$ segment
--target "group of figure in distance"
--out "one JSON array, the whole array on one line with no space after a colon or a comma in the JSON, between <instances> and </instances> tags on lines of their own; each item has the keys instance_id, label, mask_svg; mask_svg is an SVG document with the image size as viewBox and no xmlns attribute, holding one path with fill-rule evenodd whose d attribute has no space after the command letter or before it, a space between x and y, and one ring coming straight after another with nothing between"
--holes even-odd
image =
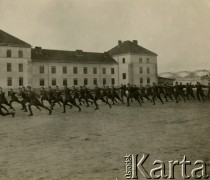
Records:
<instances>
[{"instance_id":1,"label":"group of figure in distance","mask_svg":"<svg viewBox=\"0 0 210 180\"><path fill-rule=\"evenodd\" d=\"M82 104L88 107L94 104L95 110L99 109L98 100L100 100L111 108L112 106L119 102L128 106L130 106L130 103L136 101L140 106L147 101L155 105L158 99L162 104L169 101L174 101L178 103L183 100L184 102L188 101L192 99L200 101L204 101L210 98L210 83L207 87L198 82L195 86L189 83L185 85L181 83L176 82L175 85L169 85L169 83L163 84L159 84L153 83L151 87L149 84L144 87L143 85L138 86L130 84L124 85L119 86L121 87L115 87L113 84L111 87L107 86L100 87L97 85L92 89L87 88L85 85L78 88L74 86L70 89L66 85L61 91L57 85L55 89L53 89L50 87L46 91L42 86L40 89L40 93L35 93L30 86L24 87L19 88L19 92L15 92L11 88L8 94L9 94L9 98L6 97L4 92L0 86L0 115L4 116L11 115L13 118L15 115L15 110L12 105L15 102L20 104L24 112L29 112L29 116L33 116L33 112L31 107L34 106L41 111L41 108L47 110L50 116L51 115L55 105L57 104L63 109L63 113L66 113L66 106L69 106L71 110L71 108L76 107L80 112ZM12 109L14 111L10 111L6 108ZM48 104L44 103L45 100ZM204 89L207 90L205 93Z\"/></svg>"}]
</instances>

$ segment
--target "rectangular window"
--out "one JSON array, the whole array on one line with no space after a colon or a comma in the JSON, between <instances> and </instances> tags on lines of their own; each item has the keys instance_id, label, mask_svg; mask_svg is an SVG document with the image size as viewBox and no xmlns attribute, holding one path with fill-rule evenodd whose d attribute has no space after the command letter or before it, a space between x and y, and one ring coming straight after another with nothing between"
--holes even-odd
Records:
<instances>
[{"instance_id":1,"label":"rectangular window","mask_svg":"<svg viewBox=\"0 0 210 180\"><path fill-rule=\"evenodd\" d=\"M139 58L139 63L142 63L142 58Z\"/></svg>"},{"instance_id":2,"label":"rectangular window","mask_svg":"<svg viewBox=\"0 0 210 180\"><path fill-rule=\"evenodd\" d=\"M111 80L113 86L115 83L115 78L113 78Z\"/></svg>"},{"instance_id":3,"label":"rectangular window","mask_svg":"<svg viewBox=\"0 0 210 180\"><path fill-rule=\"evenodd\" d=\"M23 86L23 77L19 77L19 86Z\"/></svg>"},{"instance_id":4,"label":"rectangular window","mask_svg":"<svg viewBox=\"0 0 210 180\"><path fill-rule=\"evenodd\" d=\"M44 86L45 85L45 81L44 78L40 78L39 82L40 86Z\"/></svg>"},{"instance_id":5,"label":"rectangular window","mask_svg":"<svg viewBox=\"0 0 210 180\"><path fill-rule=\"evenodd\" d=\"M7 72L12 72L12 67L11 63L7 63Z\"/></svg>"},{"instance_id":6,"label":"rectangular window","mask_svg":"<svg viewBox=\"0 0 210 180\"><path fill-rule=\"evenodd\" d=\"M11 50L7 50L7 56L8 58L12 57L12 54Z\"/></svg>"},{"instance_id":7,"label":"rectangular window","mask_svg":"<svg viewBox=\"0 0 210 180\"><path fill-rule=\"evenodd\" d=\"M77 67L73 67L73 74L77 74L78 72L78 71Z\"/></svg>"},{"instance_id":8,"label":"rectangular window","mask_svg":"<svg viewBox=\"0 0 210 180\"><path fill-rule=\"evenodd\" d=\"M150 84L150 78L147 78L147 83Z\"/></svg>"},{"instance_id":9,"label":"rectangular window","mask_svg":"<svg viewBox=\"0 0 210 180\"><path fill-rule=\"evenodd\" d=\"M106 85L106 78L103 78L103 85Z\"/></svg>"},{"instance_id":10,"label":"rectangular window","mask_svg":"<svg viewBox=\"0 0 210 180\"><path fill-rule=\"evenodd\" d=\"M111 74L115 74L115 69L113 68L111 68Z\"/></svg>"},{"instance_id":11,"label":"rectangular window","mask_svg":"<svg viewBox=\"0 0 210 180\"><path fill-rule=\"evenodd\" d=\"M123 79L126 79L126 73L123 73L122 76Z\"/></svg>"},{"instance_id":12,"label":"rectangular window","mask_svg":"<svg viewBox=\"0 0 210 180\"><path fill-rule=\"evenodd\" d=\"M102 68L102 74L106 74L106 68Z\"/></svg>"},{"instance_id":13,"label":"rectangular window","mask_svg":"<svg viewBox=\"0 0 210 180\"><path fill-rule=\"evenodd\" d=\"M143 78L141 76L140 80L140 84L143 84Z\"/></svg>"},{"instance_id":14,"label":"rectangular window","mask_svg":"<svg viewBox=\"0 0 210 180\"><path fill-rule=\"evenodd\" d=\"M84 78L84 85L88 85L88 79L86 78Z\"/></svg>"},{"instance_id":15,"label":"rectangular window","mask_svg":"<svg viewBox=\"0 0 210 180\"><path fill-rule=\"evenodd\" d=\"M97 78L94 78L93 80L93 84L96 85L97 83Z\"/></svg>"},{"instance_id":16,"label":"rectangular window","mask_svg":"<svg viewBox=\"0 0 210 180\"><path fill-rule=\"evenodd\" d=\"M9 77L7 79L7 86L12 86L12 79L13 78Z\"/></svg>"},{"instance_id":17,"label":"rectangular window","mask_svg":"<svg viewBox=\"0 0 210 180\"><path fill-rule=\"evenodd\" d=\"M56 86L56 79L54 78L52 78L52 86Z\"/></svg>"},{"instance_id":18,"label":"rectangular window","mask_svg":"<svg viewBox=\"0 0 210 180\"><path fill-rule=\"evenodd\" d=\"M40 66L39 69L40 74L44 74L44 66Z\"/></svg>"},{"instance_id":19,"label":"rectangular window","mask_svg":"<svg viewBox=\"0 0 210 180\"><path fill-rule=\"evenodd\" d=\"M88 73L88 71L87 67L83 67L83 73L86 74Z\"/></svg>"},{"instance_id":20,"label":"rectangular window","mask_svg":"<svg viewBox=\"0 0 210 180\"><path fill-rule=\"evenodd\" d=\"M122 58L122 63L125 63L125 58Z\"/></svg>"},{"instance_id":21,"label":"rectangular window","mask_svg":"<svg viewBox=\"0 0 210 180\"><path fill-rule=\"evenodd\" d=\"M143 73L143 68L141 67L139 67L139 73Z\"/></svg>"},{"instance_id":22,"label":"rectangular window","mask_svg":"<svg viewBox=\"0 0 210 180\"><path fill-rule=\"evenodd\" d=\"M54 66L51 67L51 72L52 74L56 74L56 67Z\"/></svg>"},{"instance_id":23,"label":"rectangular window","mask_svg":"<svg viewBox=\"0 0 210 180\"><path fill-rule=\"evenodd\" d=\"M147 59L147 63L150 63L150 61L148 57Z\"/></svg>"},{"instance_id":24,"label":"rectangular window","mask_svg":"<svg viewBox=\"0 0 210 180\"><path fill-rule=\"evenodd\" d=\"M93 74L97 74L97 68L95 67L93 67Z\"/></svg>"},{"instance_id":25,"label":"rectangular window","mask_svg":"<svg viewBox=\"0 0 210 180\"><path fill-rule=\"evenodd\" d=\"M18 56L19 58L23 58L23 51L21 50L18 51Z\"/></svg>"},{"instance_id":26,"label":"rectangular window","mask_svg":"<svg viewBox=\"0 0 210 180\"><path fill-rule=\"evenodd\" d=\"M67 74L67 67L65 66L63 66L63 74Z\"/></svg>"},{"instance_id":27,"label":"rectangular window","mask_svg":"<svg viewBox=\"0 0 210 180\"><path fill-rule=\"evenodd\" d=\"M63 86L67 86L67 78L64 78L63 81Z\"/></svg>"},{"instance_id":28,"label":"rectangular window","mask_svg":"<svg viewBox=\"0 0 210 180\"><path fill-rule=\"evenodd\" d=\"M23 72L23 64L21 63L19 63L19 72Z\"/></svg>"},{"instance_id":29,"label":"rectangular window","mask_svg":"<svg viewBox=\"0 0 210 180\"><path fill-rule=\"evenodd\" d=\"M78 79L76 78L74 78L74 85L78 85Z\"/></svg>"},{"instance_id":30,"label":"rectangular window","mask_svg":"<svg viewBox=\"0 0 210 180\"><path fill-rule=\"evenodd\" d=\"M151 73L150 72L150 68L148 66L147 68L147 74Z\"/></svg>"}]
</instances>

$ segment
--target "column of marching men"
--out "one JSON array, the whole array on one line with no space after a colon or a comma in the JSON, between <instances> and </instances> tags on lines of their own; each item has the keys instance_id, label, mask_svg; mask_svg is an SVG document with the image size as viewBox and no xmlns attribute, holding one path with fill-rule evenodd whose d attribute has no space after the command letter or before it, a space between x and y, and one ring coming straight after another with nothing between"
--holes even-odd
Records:
<instances>
[{"instance_id":1,"label":"column of marching men","mask_svg":"<svg viewBox=\"0 0 210 180\"><path fill-rule=\"evenodd\" d=\"M107 86L100 87L97 85L92 89L87 88L85 85L78 88L75 87L69 88L66 85L63 90L60 90L58 86L54 89L50 87L46 91L42 86L40 89L40 93L38 94L34 92L30 86L24 87L19 88L19 92L15 92L11 88L9 92L10 100L7 99L1 87L0 88L0 115L4 116L11 115L13 118L15 115L15 110L12 105L13 102L19 103L22 108L23 112L29 112L29 116L33 116L32 106L36 107L38 110L45 109L51 115L54 107L57 103L63 110L63 113L66 113L66 107L72 108L75 107L81 112L81 105L86 105L87 108L91 105L95 106L95 110L99 109L98 100L102 101L104 103L110 107L110 108L117 103L127 104L129 107L131 102L137 101L140 106L147 101L155 106L157 99L163 104L169 101L169 100L178 103L183 100L184 102L188 101L192 99L200 101L204 101L210 98L210 83L207 87L198 82L195 86L189 83L185 85L181 83L176 82L172 87L169 83L163 84L159 84L153 83L153 85L139 86L129 84L125 85L121 85L121 87L115 87L113 84L111 87ZM44 101L48 101L48 106L44 105ZM206 95L204 92L204 88L208 89ZM12 112L6 108L12 109Z\"/></svg>"}]
</instances>

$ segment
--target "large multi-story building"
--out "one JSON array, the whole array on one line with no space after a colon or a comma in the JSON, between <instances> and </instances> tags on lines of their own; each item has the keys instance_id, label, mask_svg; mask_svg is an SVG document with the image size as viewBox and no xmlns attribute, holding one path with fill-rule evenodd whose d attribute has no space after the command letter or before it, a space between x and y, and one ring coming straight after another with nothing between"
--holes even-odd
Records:
<instances>
[{"instance_id":1,"label":"large multi-story building","mask_svg":"<svg viewBox=\"0 0 210 180\"><path fill-rule=\"evenodd\" d=\"M129 41L118 41L118 45L108 51L111 56L118 62L119 82L121 84L125 84L129 83L134 84L144 84L142 85L150 84L154 82L157 83L158 79L157 72L157 54L146 49L138 45L138 44L137 40L133 40L133 42Z\"/></svg>"},{"instance_id":2,"label":"large multi-story building","mask_svg":"<svg viewBox=\"0 0 210 180\"><path fill-rule=\"evenodd\" d=\"M128 41L123 42L119 41L118 45L107 52L101 53L89 52L85 52L81 50L72 51L68 51L44 49L37 47L34 48L29 44L1 30L0 31L0 86L7 90L11 88L16 89L22 86L30 85L34 88L53 86L78 86L85 85L92 87L97 84L100 86L113 84L117 86L128 83L135 84L143 84L143 85L154 82L157 82L157 54L154 53L138 45L136 40L132 42Z\"/></svg>"},{"instance_id":3,"label":"large multi-story building","mask_svg":"<svg viewBox=\"0 0 210 180\"><path fill-rule=\"evenodd\" d=\"M51 86L62 86L66 85L71 86L77 86L86 85L92 87L97 84L100 86L105 85L112 85L110 84L118 85L118 65L116 61L107 53L100 53L84 52L81 50L71 51L49 50L45 49L41 49L39 46L32 50L32 63L33 87L37 87L44 86L46 87Z\"/></svg>"},{"instance_id":4,"label":"large multi-story building","mask_svg":"<svg viewBox=\"0 0 210 180\"><path fill-rule=\"evenodd\" d=\"M31 78L31 45L7 33L1 30L0 31L0 87L6 88L7 89L12 88L16 88L23 85L30 84Z\"/></svg>"}]
</instances>

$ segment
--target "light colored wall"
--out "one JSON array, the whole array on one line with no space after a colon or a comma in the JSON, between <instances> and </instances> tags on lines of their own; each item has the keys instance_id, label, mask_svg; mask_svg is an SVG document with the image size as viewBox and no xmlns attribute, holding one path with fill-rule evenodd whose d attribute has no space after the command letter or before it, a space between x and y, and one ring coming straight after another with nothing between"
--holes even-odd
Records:
<instances>
[{"instance_id":1,"label":"light colored wall","mask_svg":"<svg viewBox=\"0 0 210 180\"><path fill-rule=\"evenodd\" d=\"M156 56L140 55L133 54L132 56L131 54L131 61L133 65L133 69L132 80L134 84L140 84L140 78L143 78L143 85L146 85L147 83L147 78L150 78L150 84L154 83L153 82L157 83L158 82L157 69L157 58ZM143 73L140 73L140 67L142 67L143 71ZM150 73L147 73L147 68L151 69L150 70ZM139 59L142 58L142 63L139 63ZM147 63L147 58L149 58L149 63Z\"/></svg>"},{"instance_id":2,"label":"light colored wall","mask_svg":"<svg viewBox=\"0 0 210 180\"><path fill-rule=\"evenodd\" d=\"M208 78L204 79L201 79L201 84L204 85L208 86L210 82L210 79L206 79Z\"/></svg>"},{"instance_id":3,"label":"light colored wall","mask_svg":"<svg viewBox=\"0 0 210 180\"><path fill-rule=\"evenodd\" d=\"M196 77L190 78L186 77L186 78L181 77L179 78L175 78L174 85L176 82L181 83L184 85L188 83L196 84L197 82L201 82L201 77Z\"/></svg>"},{"instance_id":4,"label":"light colored wall","mask_svg":"<svg viewBox=\"0 0 210 180\"><path fill-rule=\"evenodd\" d=\"M119 84L126 84L130 82L130 73L129 75L130 70L129 70L131 62L130 60L131 60L130 54L125 54L121 55L113 56L113 58L117 61L119 65L118 66L118 74ZM126 73L126 79L123 79L122 74L125 73ZM125 63L122 63L122 59L125 58Z\"/></svg>"},{"instance_id":5,"label":"light colored wall","mask_svg":"<svg viewBox=\"0 0 210 180\"><path fill-rule=\"evenodd\" d=\"M31 48L19 47L4 46L0 46L0 58L7 58L7 50L11 50L12 52L12 58L18 58L18 51L21 50L23 51L23 58L26 59L31 59Z\"/></svg>"},{"instance_id":6,"label":"light colored wall","mask_svg":"<svg viewBox=\"0 0 210 180\"><path fill-rule=\"evenodd\" d=\"M119 83L121 84L125 84L129 83L134 84L140 84L140 79L142 76L143 80L143 85L146 85L147 83L147 78L150 78L150 84L154 83L153 82L157 83L158 82L157 69L157 58L156 56L152 56L139 54L125 54L121 55L117 55L112 57L119 63ZM126 73L127 75L127 76L126 80L123 80L122 77L122 73ZM141 66L143 69L143 73L141 73L140 74L139 69ZM151 68L150 69L150 73L148 75L147 71L147 67ZM125 64L122 63L122 59L125 58ZM142 63L139 63L139 59L142 58ZM148 64L146 58L149 58L149 62Z\"/></svg>"},{"instance_id":7,"label":"light colored wall","mask_svg":"<svg viewBox=\"0 0 210 180\"><path fill-rule=\"evenodd\" d=\"M30 82L30 77L31 69L30 71L31 55L31 49L29 48L12 47L4 46L0 46L0 75L1 79L0 82L0 86L4 88L5 91L7 91L11 88L15 89L19 88L19 77L23 77L24 82L24 86L28 85ZM12 67L12 72L7 72L7 63L11 63ZM12 78L12 86L7 86L7 78L10 77ZM6 56L7 50L11 50L12 52L12 56L11 58L7 58ZM18 58L18 50L22 50L23 52L23 58ZM23 65L23 72L19 72L19 63L22 63Z\"/></svg>"},{"instance_id":8,"label":"light colored wall","mask_svg":"<svg viewBox=\"0 0 210 180\"><path fill-rule=\"evenodd\" d=\"M111 78L115 78L115 85L118 85L118 67L116 63L116 65L110 64L112 65L100 64L83 64L63 63L49 63L45 62L32 62L32 67L33 85L31 85L35 88L39 88L40 86L40 78L44 78L45 80L45 85L44 87L52 86L51 82L53 78L56 78L56 82L58 87L63 87L63 79L67 77L67 82L69 87L73 86L73 82L74 78L78 78L78 85L76 86L80 86L84 84L84 78L88 78L88 87L92 87L94 86L93 81L94 78L97 78L98 85L102 86L102 78L106 78L107 85L111 85ZM45 72L44 74L40 74L40 66L44 66L45 68ZM52 74L51 71L51 67L53 66L57 67L56 68L56 74ZM78 74L73 74L73 67L77 67L78 71ZM63 66L67 66L67 74L63 74ZM87 67L88 71L88 74L84 74L83 71L83 67ZM97 67L97 74L93 74L93 67ZM102 74L102 67L106 68L106 74ZM115 68L115 74L111 74L111 67Z\"/></svg>"}]
</instances>

